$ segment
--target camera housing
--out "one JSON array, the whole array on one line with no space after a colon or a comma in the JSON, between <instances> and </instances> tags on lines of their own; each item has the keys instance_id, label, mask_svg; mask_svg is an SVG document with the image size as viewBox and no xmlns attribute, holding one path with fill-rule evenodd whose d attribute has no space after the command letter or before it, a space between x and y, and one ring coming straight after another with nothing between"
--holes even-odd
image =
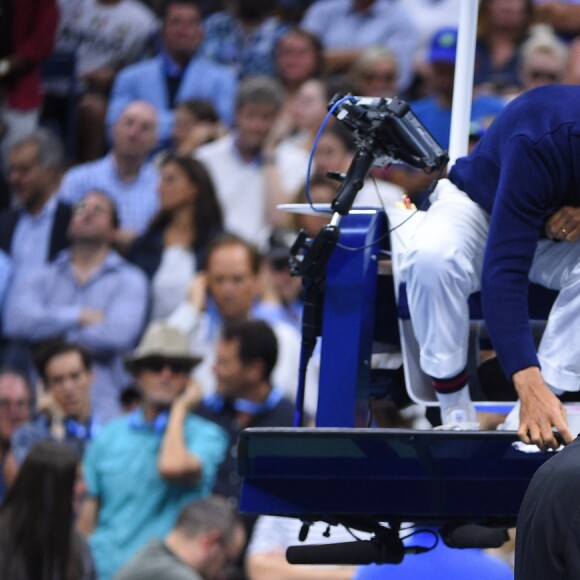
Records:
<instances>
[{"instance_id":1,"label":"camera housing","mask_svg":"<svg viewBox=\"0 0 580 580\"><path fill-rule=\"evenodd\" d=\"M393 163L404 163L430 173L441 169L449 160L448 153L438 143L412 111L408 103L398 98L378 98L336 94L329 103L328 107L339 121L352 131L358 147L373 156L373 164L381 166Z\"/></svg>"}]
</instances>

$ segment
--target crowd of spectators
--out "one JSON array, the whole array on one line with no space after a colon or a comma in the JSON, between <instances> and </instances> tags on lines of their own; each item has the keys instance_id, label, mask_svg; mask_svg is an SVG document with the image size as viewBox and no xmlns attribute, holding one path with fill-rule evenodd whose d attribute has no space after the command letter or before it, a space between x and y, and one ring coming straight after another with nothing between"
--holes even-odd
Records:
<instances>
[{"instance_id":1,"label":"crowd of spectators","mask_svg":"<svg viewBox=\"0 0 580 580\"><path fill-rule=\"evenodd\" d=\"M80 537L68 527L63 532L75 540L74 559L56 553L56 566L85 566L84 578L95 574L82 536L87 538L99 579L108 580L125 566L119 578L144 578L144 563L167 562L178 578L219 578L227 567L230 578L264 578L279 562L260 559L257 540L253 541L251 566L244 572L243 557L255 521L235 516L241 486L234 468L236 433L248 426L291 426L299 363L301 287L288 271L289 242L300 227L313 236L325 221L324 216L290 215L277 210L279 203L305 203L308 159L331 97L337 92L405 99L443 147L448 147L460 0L238 0L227 2L192 0L14 0L1 3L0 23L0 497L16 484L20 486L0 515L0 549L29 471L43 449L48 461L60 452L37 443L56 439L73 448L78 457L66 457L69 472L84 455L84 486L74 504ZM580 3L524 0L480 0L471 131L475 139L513 96L544 84L580 82ZM352 135L338 123L330 121L318 141L312 159L310 195L315 202L330 203L339 185L325 173L347 171L355 151ZM420 199L431 178L403 167L374 170L357 201L382 206L398 203L404 191ZM43 64L56 54L67 54L76 65L72 88L49 76ZM316 414L316 360L308 375L305 405L309 416ZM337 578L336 571L320 571L295 578ZM224 496L202 504L199 500L214 492ZM74 111L67 111L69 90L74 92Z\"/></svg>"}]
</instances>

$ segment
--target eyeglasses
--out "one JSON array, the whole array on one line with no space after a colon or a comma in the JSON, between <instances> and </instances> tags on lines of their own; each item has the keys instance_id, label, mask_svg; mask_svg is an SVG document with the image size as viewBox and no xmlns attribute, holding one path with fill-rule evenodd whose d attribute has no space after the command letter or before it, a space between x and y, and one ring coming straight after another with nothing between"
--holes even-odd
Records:
<instances>
[{"instance_id":1,"label":"eyeglasses","mask_svg":"<svg viewBox=\"0 0 580 580\"><path fill-rule=\"evenodd\" d=\"M173 374L187 374L192 370L192 365L186 362L168 359L160 357L158 358L149 358L138 364L140 369L156 373L162 372L165 368L169 368Z\"/></svg>"},{"instance_id":2,"label":"eyeglasses","mask_svg":"<svg viewBox=\"0 0 580 580\"><path fill-rule=\"evenodd\" d=\"M558 72L548 71L537 69L533 69L528 72L529 77L534 80L546 80L551 82L555 82L560 80L561 76Z\"/></svg>"},{"instance_id":3,"label":"eyeglasses","mask_svg":"<svg viewBox=\"0 0 580 580\"><path fill-rule=\"evenodd\" d=\"M12 408L18 411L22 411L29 408L30 404L29 400L23 399L18 399L14 400L6 399L0 399L0 410L6 410Z\"/></svg>"}]
</instances>

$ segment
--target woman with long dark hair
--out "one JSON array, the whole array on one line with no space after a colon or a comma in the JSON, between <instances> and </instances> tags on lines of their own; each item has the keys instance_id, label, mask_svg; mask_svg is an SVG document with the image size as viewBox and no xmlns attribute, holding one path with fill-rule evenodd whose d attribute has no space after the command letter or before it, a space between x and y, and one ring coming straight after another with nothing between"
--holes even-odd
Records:
<instances>
[{"instance_id":1,"label":"woman with long dark hair","mask_svg":"<svg viewBox=\"0 0 580 580\"><path fill-rule=\"evenodd\" d=\"M31 449L4 501L0 507L0 578L14 580L87 580L95 578L94 568L87 544L74 528L74 504L80 458L76 450L63 443L50 440L46 440L38 443Z\"/></svg>"},{"instance_id":2,"label":"woman with long dark hair","mask_svg":"<svg viewBox=\"0 0 580 580\"><path fill-rule=\"evenodd\" d=\"M159 187L160 209L143 235L136 239L128 253L128 259L143 269L152 282L151 319L166 318L186 297L187 289L192 278L199 269L205 249L210 240L223 229L222 211L210 176L202 163L190 157L169 154L163 161L160 168L161 178Z\"/></svg>"}]
</instances>

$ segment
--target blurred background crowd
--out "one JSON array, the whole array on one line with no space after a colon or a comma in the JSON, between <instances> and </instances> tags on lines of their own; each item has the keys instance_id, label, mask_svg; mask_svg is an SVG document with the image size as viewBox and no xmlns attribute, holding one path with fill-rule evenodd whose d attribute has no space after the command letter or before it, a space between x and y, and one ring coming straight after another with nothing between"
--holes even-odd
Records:
<instances>
[{"instance_id":1,"label":"blurred background crowd","mask_svg":"<svg viewBox=\"0 0 580 580\"><path fill-rule=\"evenodd\" d=\"M330 203L340 184L326 172L346 173L356 149L351 133L334 120L316 137L335 93L403 98L445 149L449 143L460 0L3 0L0 4L0 496L0 576L8 578L145 578L156 564L176 578L244 578L363 578L361 570L288 569L282 550L298 534L292 525L269 518L256 520L236 513L241 484L234 465L237 433L247 426L291 426L300 347L301 280L289 274L289 249L301 227L314 237L326 216L287 214L276 209L280 203L306 203L307 168L310 160L309 191L313 202ZM580 84L580 3L525 0L480 0L470 136L473 145L509 101L522 92L550 83ZM356 203L384 206L399 203L404 192L419 205L433 177L401 166L374 169ZM309 367L306 409L311 418L316 412L317 356ZM391 410L391 426L421 425L422 417ZM493 560L471 562L464 551L456 565L493 569L493 578L502 578ZM40 523L48 530L58 521L62 532L27 540L27 529ZM32 568L31 562L45 562L44 572ZM44 491L35 492L41 472Z\"/></svg>"}]
</instances>

